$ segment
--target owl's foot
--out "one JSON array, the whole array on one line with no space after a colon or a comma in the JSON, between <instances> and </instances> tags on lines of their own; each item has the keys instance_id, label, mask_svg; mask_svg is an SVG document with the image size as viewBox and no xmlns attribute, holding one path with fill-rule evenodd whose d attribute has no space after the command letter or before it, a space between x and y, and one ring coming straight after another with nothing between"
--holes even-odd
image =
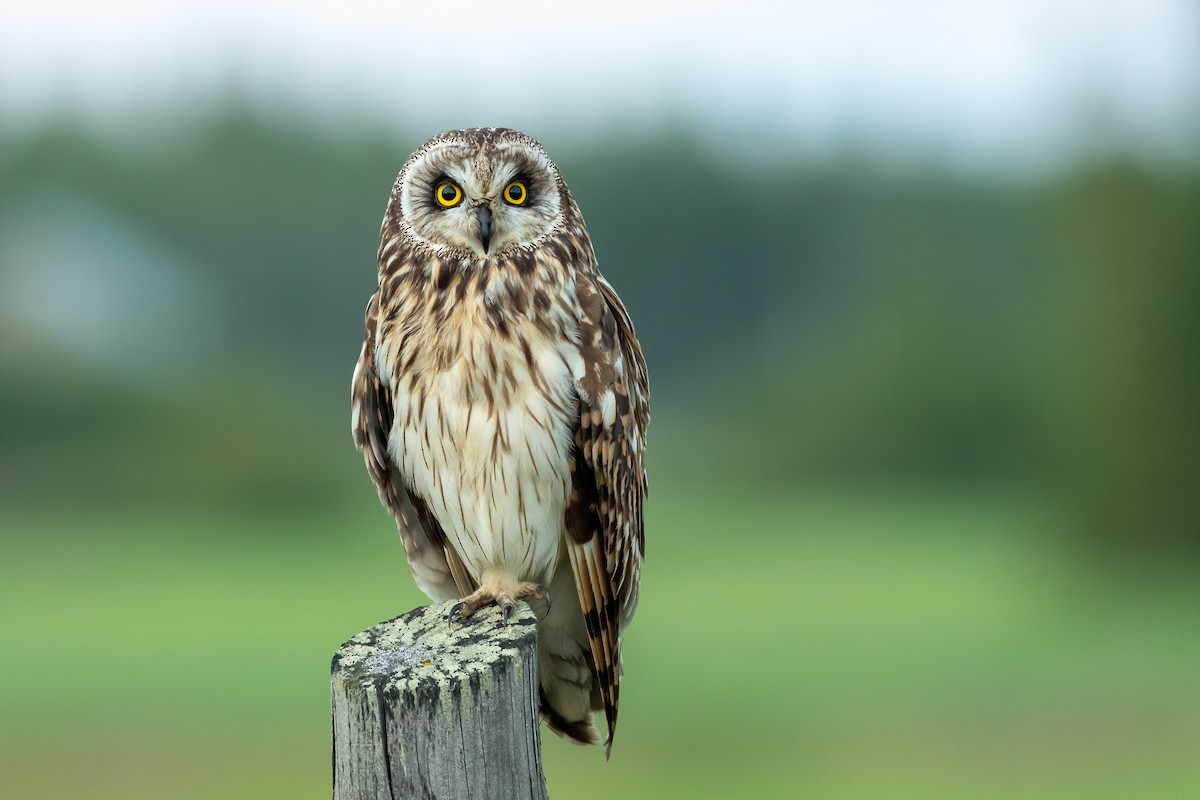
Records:
<instances>
[{"instance_id":1,"label":"owl's foot","mask_svg":"<svg viewBox=\"0 0 1200 800\"><path fill-rule=\"evenodd\" d=\"M506 585L484 579L484 584L476 591L451 607L447 619L453 619L456 615L462 618L468 618L481 609L493 603L500 606L503 624L507 624L517 600L542 599L547 597L546 588L540 585L524 581Z\"/></svg>"}]
</instances>

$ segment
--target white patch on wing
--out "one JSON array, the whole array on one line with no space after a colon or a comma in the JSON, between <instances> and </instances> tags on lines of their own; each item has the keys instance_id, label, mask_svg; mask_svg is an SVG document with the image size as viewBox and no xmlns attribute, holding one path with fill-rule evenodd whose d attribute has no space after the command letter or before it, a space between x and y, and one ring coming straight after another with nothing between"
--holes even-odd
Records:
<instances>
[{"instance_id":1,"label":"white patch on wing","mask_svg":"<svg viewBox=\"0 0 1200 800\"><path fill-rule=\"evenodd\" d=\"M567 361L572 378L577 383L581 382L586 373L586 367L581 353L576 348L571 347L566 355Z\"/></svg>"},{"instance_id":2,"label":"white patch on wing","mask_svg":"<svg viewBox=\"0 0 1200 800\"><path fill-rule=\"evenodd\" d=\"M607 427L611 427L615 423L616 415L616 405L614 392L610 389L604 391L601 395L599 404L602 415L603 424Z\"/></svg>"}]
</instances>

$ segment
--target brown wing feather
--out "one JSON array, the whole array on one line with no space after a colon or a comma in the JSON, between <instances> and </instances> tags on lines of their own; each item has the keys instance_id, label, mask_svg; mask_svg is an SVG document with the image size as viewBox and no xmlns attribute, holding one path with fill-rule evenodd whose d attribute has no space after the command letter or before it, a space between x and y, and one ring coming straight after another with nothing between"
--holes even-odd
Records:
<instances>
[{"instance_id":1,"label":"brown wing feather","mask_svg":"<svg viewBox=\"0 0 1200 800\"><path fill-rule=\"evenodd\" d=\"M380 379L375 367L375 347L379 293L375 293L366 308L366 336L352 380L352 431L357 448L363 453L367 468L376 485L381 500L395 518L411 571L420 589L433 599L440 602L464 596L474 590L473 582L457 554L447 541L442 528L421 498L408 492L389 454L387 444L394 417L394 413L390 392Z\"/></svg>"},{"instance_id":2,"label":"brown wing feather","mask_svg":"<svg viewBox=\"0 0 1200 800\"><path fill-rule=\"evenodd\" d=\"M570 538L568 550L587 629L598 687L609 730L607 745L611 747L617 719L620 670L620 633L636 609L641 562L644 554L643 502L646 492L644 465L645 432L648 421L648 385L645 364L628 316L614 290L599 276L581 279L577 292L582 309L580 346L585 371L577 386L580 414L575 434L575 458L572 467L572 496L568 506L566 522Z\"/></svg>"}]
</instances>

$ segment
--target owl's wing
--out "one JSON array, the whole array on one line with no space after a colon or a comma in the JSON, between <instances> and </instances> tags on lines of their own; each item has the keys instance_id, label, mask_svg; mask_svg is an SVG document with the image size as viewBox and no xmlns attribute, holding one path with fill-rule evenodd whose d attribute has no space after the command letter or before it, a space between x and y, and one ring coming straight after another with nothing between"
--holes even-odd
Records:
<instances>
[{"instance_id":1,"label":"owl's wing","mask_svg":"<svg viewBox=\"0 0 1200 800\"><path fill-rule=\"evenodd\" d=\"M592 656L609 731L607 744L610 749L616 723L619 692L621 631L636 609L641 564L644 554L643 503L647 490L644 466L645 433L648 420L648 381L645 363L628 315L612 287L599 274L581 279L576 291L583 311L580 327L584 372L577 385L580 412L575 437L571 495L566 512L570 559L589 637Z\"/></svg>"},{"instance_id":2,"label":"owl's wing","mask_svg":"<svg viewBox=\"0 0 1200 800\"><path fill-rule=\"evenodd\" d=\"M389 454L388 445L394 414L390 390L381 382L376 367L376 334L378 323L378 292L368 302L366 314L366 337L352 378L352 432L356 446L363 454L367 468L376 485L381 500L395 518L411 571L419 588L435 601L442 602L467 595L474 589L473 582L455 551L448 544L443 530L422 499L407 490L400 474Z\"/></svg>"}]
</instances>

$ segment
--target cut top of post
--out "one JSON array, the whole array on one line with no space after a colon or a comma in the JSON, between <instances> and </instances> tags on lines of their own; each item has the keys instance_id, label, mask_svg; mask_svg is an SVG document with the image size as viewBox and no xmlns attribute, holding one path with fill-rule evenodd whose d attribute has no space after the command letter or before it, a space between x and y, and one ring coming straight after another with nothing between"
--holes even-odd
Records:
<instances>
[{"instance_id":1,"label":"cut top of post","mask_svg":"<svg viewBox=\"0 0 1200 800\"><path fill-rule=\"evenodd\" d=\"M452 602L420 608L362 631L343 644L334 655L331 670L348 682L358 683L362 688L400 694L418 693L423 683L430 687L461 682L487 671L498 661L515 658L530 639L536 639L536 617L528 605L521 602L505 626L497 609L484 609L469 619L447 618ZM385 678L384 686L379 685L379 678Z\"/></svg>"},{"instance_id":2,"label":"cut top of post","mask_svg":"<svg viewBox=\"0 0 1200 800\"><path fill-rule=\"evenodd\" d=\"M336 652L331 668L334 800L442 800L449 797L477 800L546 800L546 786L541 764L537 667L537 619L523 602L505 625L497 608L484 608L468 619L446 617L453 603L417 609L355 635Z\"/></svg>"}]
</instances>

